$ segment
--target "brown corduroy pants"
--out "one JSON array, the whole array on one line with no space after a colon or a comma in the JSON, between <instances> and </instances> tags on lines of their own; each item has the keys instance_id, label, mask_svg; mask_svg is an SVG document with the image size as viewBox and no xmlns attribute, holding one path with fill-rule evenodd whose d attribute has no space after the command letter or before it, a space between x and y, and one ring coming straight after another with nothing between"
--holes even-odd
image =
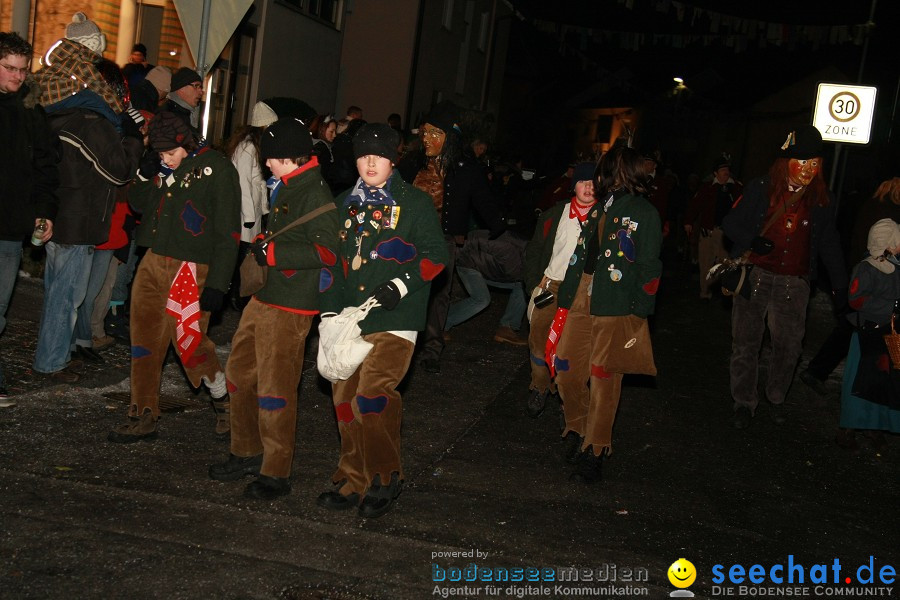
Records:
<instances>
[{"instance_id":1,"label":"brown corduroy pants","mask_svg":"<svg viewBox=\"0 0 900 600\"><path fill-rule=\"evenodd\" d=\"M176 320L166 312L166 304L172 283L182 263L180 260L158 255L149 250L142 259L133 282L130 318L131 352L131 401L128 416L139 416L149 410L155 417L159 417L159 392L162 366L169 346L176 343ZM215 345L206 335L210 316L210 312L202 312L199 324L201 335L200 344L189 361L183 367L192 386L199 387L204 378L213 382L218 374L224 374L215 351ZM202 293L209 265L196 264L197 283Z\"/></svg>"},{"instance_id":2,"label":"brown corduroy pants","mask_svg":"<svg viewBox=\"0 0 900 600\"><path fill-rule=\"evenodd\" d=\"M613 426L620 398L623 375L619 373L608 373L599 362L600 358L599 352L594 352L602 345L594 343L601 330L601 326L590 314L590 297L588 293L592 279L590 275L583 275L568 315L557 350L557 370L556 381L563 405L566 424L563 436L572 430L584 438L582 449L591 446L595 455L600 456L605 449L610 454L612 450L611 438Z\"/></svg>"},{"instance_id":3,"label":"brown corduroy pants","mask_svg":"<svg viewBox=\"0 0 900 600\"><path fill-rule=\"evenodd\" d=\"M264 454L260 474L272 477L290 478L295 442L297 418L298 390L303 364L306 338L315 317L290 312L261 303L254 297L244 309L239 326L232 340L232 350L225 369L231 401L231 453L242 458Z\"/></svg>"},{"instance_id":4,"label":"brown corduroy pants","mask_svg":"<svg viewBox=\"0 0 900 600\"><path fill-rule=\"evenodd\" d=\"M392 473L397 472L402 481L400 432L402 417L402 399L396 388L407 373L415 346L411 342L386 331L365 335L363 339L373 344L373 348L360 366L349 379L333 384L333 399L341 442L339 466L331 479L336 483L346 481L339 492L345 495L356 493L364 495L377 474L384 486L390 481Z\"/></svg>"}]
</instances>

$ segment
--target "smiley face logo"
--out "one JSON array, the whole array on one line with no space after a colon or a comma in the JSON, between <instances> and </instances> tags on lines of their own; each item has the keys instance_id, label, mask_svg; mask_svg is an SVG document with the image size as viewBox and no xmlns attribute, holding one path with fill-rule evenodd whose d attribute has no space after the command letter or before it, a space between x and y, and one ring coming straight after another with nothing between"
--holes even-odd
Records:
<instances>
[{"instance_id":1,"label":"smiley face logo","mask_svg":"<svg viewBox=\"0 0 900 600\"><path fill-rule=\"evenodd\" d=\"M685 558L680 558L669 567L667 572L670 583L677 588L686 588L693 584L696 578L697 573L693 564Z\"/></svg>"}]
</instances>

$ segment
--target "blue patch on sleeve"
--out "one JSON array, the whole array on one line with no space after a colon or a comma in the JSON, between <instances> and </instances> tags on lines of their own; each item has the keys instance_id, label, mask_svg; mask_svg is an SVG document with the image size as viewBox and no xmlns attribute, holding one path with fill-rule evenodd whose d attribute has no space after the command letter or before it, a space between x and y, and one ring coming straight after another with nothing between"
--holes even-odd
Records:
<instances>
[{"instance_id":1,"label":"blue patch on sleeve","mask_svg":"<svg viewBox=\"0 0 900 600\"><path fill-rule=\"evenodd\" d=\"M133 345L131 348L131 358L142 358L150 355L151 351L147 348L142 346Z\"/></svg>"},{"instance_id":2,"label":"blue patch on sleeve","mask_svg":"<svg viewBox=\"0 0 900 600\"><path fill-rule=\"evenodd\" d=\"M265 410L272 411L284 409L286 406L286 400L281 397L261 396L257 398L260 409Z\"/></svg>"},{"instance_id":3,"label":"blue patch on sleeve","mask_svg":"<svg viewBox=\"0 0 900 600\"><path fill-rule=\"evenodd\" d=\"M563 359L556 357L554 361L555 367L557 372L565 371L569 371L569 359Z\"/></svg>"},{"instance_id":4,"label":"blue patch on sleeve","mask_svg":"<svg viewBox=\"0 0 900 600\"><path fill-rule=\"evenodd\" d=\"M385 396L378 396L373 398L369 398L359 395L357 397L357 404L361 415L383 412L388 402L388 398Z\"/></svg>"},{"instance_id":5,"label":"blue patch on sleeve","mask_svg":"<svg viewBox=\"0 0 900 600\"><path fill-rule=\"evenodd\" d=\"M181 214L181 217L186 231L190 232L193 236L200 236L203 232L203 225L207 218L198 212L191 201L188 201L185 206Z\"/></svg>"}]
</instances>

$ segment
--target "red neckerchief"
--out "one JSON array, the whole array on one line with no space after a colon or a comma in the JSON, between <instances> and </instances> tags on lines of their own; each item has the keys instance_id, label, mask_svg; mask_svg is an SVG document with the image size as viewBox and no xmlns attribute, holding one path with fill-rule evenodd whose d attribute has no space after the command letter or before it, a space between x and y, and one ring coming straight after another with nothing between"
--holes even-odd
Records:
<instances>
[{"instance_id":1,"label":"red neckerchief","mask_svg":"<svg viewBox=\"0 0 900 600\"><path fill-rule=\"evenodd\" d=\"M588 213L592 207L596 204L596 200L590 204L584 206L578 203L577 198L573 197L570 203L569 219L573 219L577 218L580 223L584 223L586 221Z\"/></svg>"}]
</instances>

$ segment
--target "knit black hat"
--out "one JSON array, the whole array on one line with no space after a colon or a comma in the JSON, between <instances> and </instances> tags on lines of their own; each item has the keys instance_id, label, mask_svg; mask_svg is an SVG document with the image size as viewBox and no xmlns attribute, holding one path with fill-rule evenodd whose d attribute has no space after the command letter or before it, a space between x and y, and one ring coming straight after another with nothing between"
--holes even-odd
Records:
<instances>
[{"instance_id":1,"label":"knit black hat","mask_svg":"<svg viewBox=\"0 0 900 600\"><path fill-rule=\"evenodd\" d=\"M291 159L306 156L311 154L313 147L311 135L306 125L299 118L284 118L278 120L267 127L262 134L260 142L260 156L263 161L271 158L278 159Z\"/></svg>"},{"instance_id":2,"label":"knit black hat","mask_svg":"<svg viewBox=\"0 0 900 600\"><path fill-rule=\"evenodd\" d=\"M574 190L575 185L580 181L584 181L593 180L596 167L595 163L591 162L582 162L575 166L571 182L571 190Z\"/></svg>"},{"instance_id":3,"label":"knit black hat","mask_svg":"<svg viewBox=\"0 0 900 600\"><path fill-rule=\"evenodd\" d=\"M779 152L779 157L805 160L821 156L822 152L822 138L821 133L817 128L812 125L803 125L789 132L786 139Z\"/></svg>"},{"instance_id":4,"label":"knit black hat","mask_svg":"<svg viewBox=\"0 0 900 600\"><path fill-rule=\"evenodd\" d=\"M202 80L197 72L187 67L182 67L172 75L170 89L173 91L180 89L195 82L201 82Z\"/></svg>"},{"instance_id":5,"label":"knit black hat","mask_svg":"<svg viewBox=\"0 0 900 600\"><path fill-rule=\"evenodd\" d=\"M731 156L727 153L724 152L718 156L714 162L712 171L715 172L724 167L731 167Z\"/></svg>"},{"instance_id":6,"label":"knit black hat","mask_svg":"<svg viewBox=\"0 0 900 600\"><path fill-rule=\"evenodd\" d=\"M141 43L135 43L132 48L132 52L139 52L142 54L146 57L147 53L147 49L145 45Z\"/></svg>"},{"instance_id":7,"label":"knit black hat","mask_svg":"<svg viewBox=\"0 0 900 600\"><path fill-rule=\"evenodd\" d=\"M400 143L400 137L396 130L384 123L369 123L360 128L352 140L355 159L367 155L376 155L386 158L395 164L398 159L398 147Z\"/></svg>"},{"instance_id":8,"label":"knit black hat","mask_svg":"<svg viewBox=\"0 0 900 600\"><path fill-rule=\"evenodd\" d=\"M431 111L423 121L447 133L456 126L458 130L459 110L451 101L442 101L433 107Z\"/></svg>"},{"instance_id":9,"label":"knit black hat","mask_svg":"<svg viewBox=\"0 0 900 600\"><path fill-rule=\"evenodd\" d=\"M162 111L153 118L149 126L149 141L154 150L158 152L168 151L186 144L192 139L192 133L188 124L183 118L169 111Z\"/></svg>"}]
</instances>

